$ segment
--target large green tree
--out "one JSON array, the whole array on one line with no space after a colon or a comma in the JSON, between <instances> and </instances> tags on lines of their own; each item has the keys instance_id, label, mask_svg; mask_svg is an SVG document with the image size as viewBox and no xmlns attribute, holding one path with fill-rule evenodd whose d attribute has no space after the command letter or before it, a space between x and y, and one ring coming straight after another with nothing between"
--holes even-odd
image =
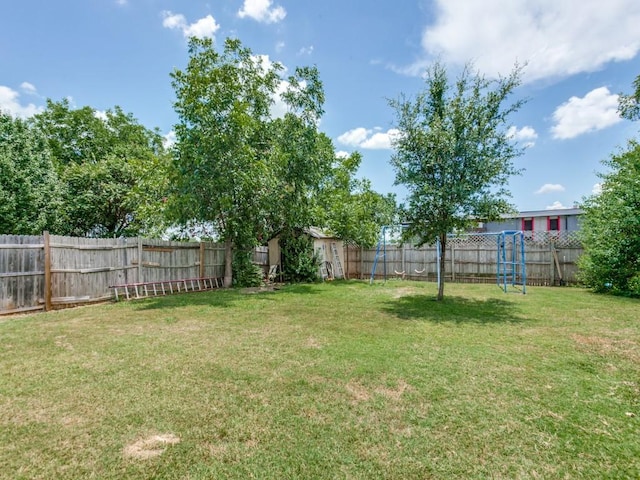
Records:
<instances>
[{"instance_id":1,"label":"large green tree","mask_svg":"<svg viewBox=\"0 0 640 480\"><path fill-rule=\"evenodd\" d=\"M44 138L39 131L25 121L0 111L0 234L15 234L30 235L39 234L44 230L57 231L60 225L59 218L61 187L52 163L50 151Z\"/></svg>"},{"instance_id":2,"label":"large green tree","mask_svg":"<svg viewBox=\"0 0 640 480\"><path fill-rule=\"evenodd\" d=\"M287 88L281 98L288 110L283 117L273 119L268 125L271 144L269 162L275 182L273 186L274 197L270 201L271 221L272 233L290 232L317 225L316 208L321 185L331 172L335 151L331 140L318 130L318 124L323 114L324 93L317 69L313 67L296 68L295 74L287 79Z\"/></svg>"},{"instance_id":3,"label":"large green tree","mask_svg":"<svg viewBox=\"0 0 640 480\"><path fill-rule=\"evenodd\" d=\"M347 157L336 158L332 167L331 174L324 179L319 197L319 215L321 219L318 224L324 225L332 232L340 238L351 243L367 248L373 246L377 241L382 226L397 223L397 209L395 195L391 194L383 195L373 190L369 179L357 178L357 172L361 162L362 158L359 152L355 152Z\"/></svg>"},{"instance_id":4,"label":"large green tree","mask_svg":"<svg viewBox=\"0 0 640 480\"><path fill-rule=\"evenodd\" d=\"M171 210L176 221L183 224L193 220L211 224L225 247L225 285L230 287L233 277L232 269L233 249L244 250L254 245L265 225L266 212L264 199L269 196L273 180L267 160L271 145L267 126L274 94L279 83L279 65L264 62L236 39L226 39L222 53L216 50L212 40L193 37L189 42L189 59L186 69L172 72L172 84L176 94L175 108L180 121L175 127L176 141L172 185L174 189Z\"/></svg>"},{"instance_id":5,"label":"large green tree","mask_svg":"<svg viewBox=\"0 0 640 480\"><path fill-rule=\"evenodd\" d=\"M599 174L602 180L600 193L593 195L586 199L583 205L585 212L580 231L585 252L579 260L580 278L585 285L598 292L607 292L640 297L640 144L634 139L628 143L627 149L619 152L603 162L609 171ZM631 120L640 120L640 75L633 82L634 93L620 96L619 103L619 111L622 117Z\"/></svg>"},{"instance_id":6,"label":"large green tree","mask_svg":"<svg viewBox=\"0 0 640 480\"><path fill-rule=\"evenodd\" d=\"M520 73L518 67L506 78L490 80L466 67L454 83L450 82L444 65L436 63L427 70L425 89L412 99L403 96L389 103L396 113L398 134L394 141L395 152L391 161L396 173L396 184L404 185L408 192L404 219L409 225L405 235L420 244L431 243L439 239L441 247L440 269L444 272L447 238L447 234L466 230L478 218L492 220L513 209L508 200L507 182L510 176L519 173L512 160L523 152L507 132L509 115L521 108L522 100L507 102L519 83ZM444 275L441 275L437 299L442 300L444 293Z\"/></svg>"},{"instance_id":7,"label":"large green tree","mask_svg":"<svg viewBox=\"0 0 640 480\"><path fill-rule=\"evenodd\" d=\"M635 296L640 296L640 144L636 141L630 141L627 149L603 162L610 171L600 174L602 181L602 192L592 196L584 202L585 215L581 223L581 237L585 252L579 259L580 277L583 283L597 292L607 292Z\"/></svg>"},{"instance_id":8,"label":"large green tree","mask_svg":"<svg viewBox=\"0 0 640 480\"><path fill-rule=\"evenodd\" d=\"M57 173L63 185L63 207L61 213L62 224L58 233L79 236L130 236L153 231L161 221L162 199L167 159L159 133L148 129L142 125L130 114L125 114L119 106L102 114L88 106L73 109L66 99L59 102L48 100L46 109L34 118L34 124L46 137Z\"/></svg>"}]
</instances>

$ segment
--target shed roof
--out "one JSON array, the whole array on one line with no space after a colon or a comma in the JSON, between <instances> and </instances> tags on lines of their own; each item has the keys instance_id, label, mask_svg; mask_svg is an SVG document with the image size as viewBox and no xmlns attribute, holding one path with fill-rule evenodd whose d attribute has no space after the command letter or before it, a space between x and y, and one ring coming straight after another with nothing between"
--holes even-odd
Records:
<instances>
[{"instance_id":1,"label":"shed roof","mask_svg":"<svg viewBox=\"0 0 640 480\"><path fill-rule=\"evenodd\" d=\"M304 229L305 233L306 233L312 237L318 239L336 239L337 237L325 231L318 227L309 227Z\"/></svg>"}]
</instances>

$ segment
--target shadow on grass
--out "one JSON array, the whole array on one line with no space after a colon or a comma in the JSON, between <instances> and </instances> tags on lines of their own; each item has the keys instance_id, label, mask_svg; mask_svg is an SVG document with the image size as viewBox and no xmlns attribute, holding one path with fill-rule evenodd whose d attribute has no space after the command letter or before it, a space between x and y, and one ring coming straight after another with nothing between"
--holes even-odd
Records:
<instances>
[{"instance_id":1,"label":"shadow on grass","mask_svg":"<svg viewBox=\"0 0 640 480\"><path fill-rule=\"evenodd\" d=\"M283 287L281 291L286 293L303 294L318 294L318 291L314 288L314 284L305 284L299 283L301 284L288 284Z\"/></svg>"},{"instance_id":2,"label":"shadow on grass","mask_svg":"<svg viewBox=\"0 0 640 480\"><path fill-rule=\"evenodd\" d=\"M388 313L404 320L419 320L437 323L451 322L456 323L474 323L483 324L506 323L519 323L527 320L520 316L515 306L506 300L496 299L477 300L460 297L446 297L441 301L437 301L435 297L428 295L408 295L389 301L383 308Z\"/></svg>"}]
</instances>

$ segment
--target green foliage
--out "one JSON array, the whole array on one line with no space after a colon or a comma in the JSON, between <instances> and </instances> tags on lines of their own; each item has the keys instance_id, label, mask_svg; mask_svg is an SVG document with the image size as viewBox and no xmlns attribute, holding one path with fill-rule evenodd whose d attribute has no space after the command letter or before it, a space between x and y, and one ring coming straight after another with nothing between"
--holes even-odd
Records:
<instances>
[{"instance_id":1,"label":"green foliage","mask_svg":"<svg viewBox=\"0 0 640 480\"><path fill-rule=\"evenodd\" d=\"M318 280L318 272L320 261L313 249L313 239L299 230L292 230L281 233L279 242L282 254L282 265L285 281L290 282L312 282Z\"/></svg>"},{"instance_id":2,"label":"green foliage","mask_svg":"<svg viewBox=\"0 0 640 480\"><path fill-rule=\"evenodd\" d=\"M252 263L252 256L251 252L237 250L234 251L233 268L233 285L237 287L252 287L261 286L263 279L263 272L261 267Z\"/></svg>"},{"instance_id":3,"label":"green foliage","mask_svg":"<svg viewBox=\"0 0 640 480\"><path fill-rule=\"evenodd\" d=\"M467 230L478 218L493 220L514 208L506 200L509 196L507 185L510 176L519 173L512 160L523 152L507 133L508 116L518 110L524 101L517 101L505 106L507 100L519 83L520 70L516 68L508 77L491 81L478 74L472 75L469 68L465 69L453 85L449 82L445 68L437 62L427 72L425 89L412 100L404 97L389 102L396 114L399 133L394 142L395 152L391 160L396 172L396 184L404 185L408 191L407 204L404 209L404 219L409 225L405 232L406 238L417 239L418 244L432 243L438 237L444 250L440 260L444 266L447 233ZM442 299L444 286L442 277L438 298Z\"/></svg>"},{"instance_id":4,"label":"green foliage","mask_svg":"<svg viewBox=\"0 0 640 480\"><path fill-rule=\"evenodd\" d=\"M266 157L270 142L266 125L273 96L279 81L278 71L282 68L277 64L266 65L236 39L227 39L222 52L217 52L211 39L192 38L189 43L189 61L185 70L177 70L172 73L172 84L176 94L175 109L180 119L175 128L177 141L171 181L172 191L170 213L174 221L183 224L192 221L210 223L227 246L225 276L225 284L230 286L232 279L231 247L242 250L252 247L265 230L266 202L273 180Z\"/></svg>"},{"instance_id":5,"label":"green foliage","mask_svg":"<svg viewBox=\"0 0 640 480\"><path fill-rule=\"evenodd\" d=\"M165 171L168 158L162 146L161 136L139 124L131 114L125 114L119 106L100 115L92 108L88 106L73 110L67 99L57 103L48 99L45 111L35 117L34 124L46 136L56 170L64 187L62 201L61 226L55 233L79 236L131 236L160 229L162 225L163 198L166 187Z\"/></svg>"},{"instance_id":6,"label":"green foliage","mask_svg":"<svg viewBox=\"0 0 640 480\"><path fill-rule=\"evenodd\" d=\"M179 224L197 222L209 224L227 245L225 279L227 286L231 281L233 264L230 260L232 250L246 250L281 231L300 231L311 226L329 227L349 240L364 244L373 244L380 221L385 220L395 204L392 197L383 197L372 191L368 182L353 180L359 159L348 168L336 161L334 146L329 138L318 130L325 97L317 67L299 67L286 79L281 77L282 66L264 62L236 39L226 39L222 51L216 51L212 39L191 38L189 45L190 58L186 69L173 71L172 77L177 99L174 106L181 120L175 128L177 140L171 181L172 192L169 209L172 219ZM293 244L289 278L310 279L316 275L316 266L311 256L301 254ZM279 96L288 110L283 116L275 119L271 108L277 93L283 86L285 91Z\"/></svg>"},{"instance_id":7,"label":"green foliage","mask_svg":"<svg viewBox=\"0 0 640 480\"><path fill-rule=\"evenodd\" d=\"M43 230L57 231L60 225L59 221L60 195L62 189L52 163L50 152L43 136L26 122L0 111L0 233L8 234L31 235L40 234Z\"/></svg>"},{"instance_id":8,"label":"green foliage","mask_svg":"<svg viewBox=\"0 0 640 480\"><path fill-rule=\"evenodd\" d=\"M628 95L622 94L619 97L619 106L618 111L622 117L631 120L640 120L640 75L633 81L634 92Z\"/></svg>"},{"instance_id":9,"label":"green foliage","mask_svg":"<svg viewBox=\"0 0 640 480\"><path fill-rule=\"evenodd\" d=\"M585 253L579 260L581 282L598 292L610 292L623 295L640 296L640 143L631 140L626 150L603 162L609 169L608 173L600 174L602 181L602 192L587 199L584 204L585 215L581 225L581 235Z\"/></svg>"},{"instance_id":10,"label":"green foliage","mask_svg":"<svg viewBox=\"0 0 640 480\"><path fill-rule=\"evenodd\" d=\"M318 216L323 219L320 223L326 225L335 235L344 240L368 248L375 245L382 226L397 223L397 208L394 194L382 195L372 190L370 182L366 179L359 179L355 176L361 161L361 155L356 151L348 157L344 158L336 158L331 172L321 190L319 202L320 211Z\"/></svg>"}]
</instances>

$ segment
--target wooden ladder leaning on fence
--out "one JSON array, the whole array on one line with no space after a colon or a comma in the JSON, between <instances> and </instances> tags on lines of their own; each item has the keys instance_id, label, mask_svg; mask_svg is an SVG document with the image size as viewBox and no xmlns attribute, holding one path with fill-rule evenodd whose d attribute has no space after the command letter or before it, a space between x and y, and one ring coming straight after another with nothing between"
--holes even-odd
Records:
<instances>
[{"instance_id":1,"label":"wooden ladder leaning on fence","mask_svg":"<svg viewBox=\"0 0 640 480\"><path fill-rule=\"evenodd\" d=\"M196 278L166 281L148 282L114 285L108 287L114 291L114 297L116 301L146 298L153 296L168 295L166 294L193 292L210 290L216 288L220 288L223 284L222 279L215 277L204 277L200 278Z\"/></svg>"}]
</instances>

